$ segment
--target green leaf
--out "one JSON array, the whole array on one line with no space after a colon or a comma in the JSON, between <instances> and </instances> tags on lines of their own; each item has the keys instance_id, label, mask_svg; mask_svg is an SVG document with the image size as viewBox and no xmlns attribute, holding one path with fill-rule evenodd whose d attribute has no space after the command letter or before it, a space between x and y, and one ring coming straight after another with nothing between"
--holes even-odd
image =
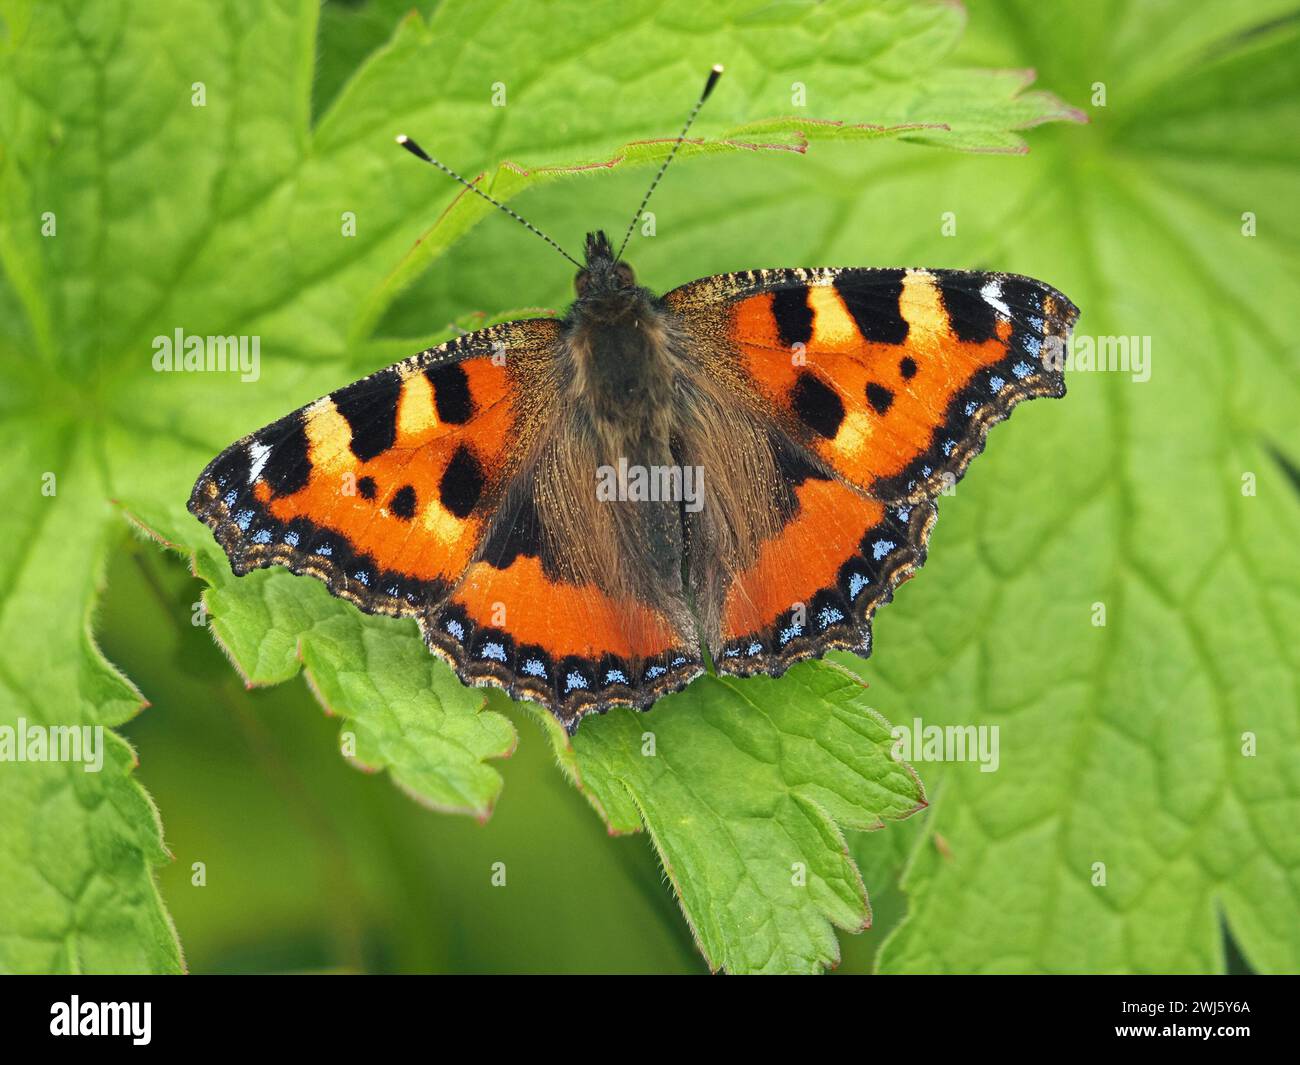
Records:
<instances>
[{"instance_id":1,"label":"green leaf","mask_svg":"<svg viewBox=\"0 0 1300 1065\"><path fill-rule=\"evenodd\" d=\"M212 632L237 666L245 662L256 663L246 678L249 684L278 683L295 675L300 666L324 707L344 713L341 729L344 752L363 769L389 769L394 781L417 798L443 811L472 813L486 819L501 788L501 778L483 760L509 756L515 745L515 732L506 719L496 713L482 713L484 694L467 689L435 662L412 627L386 618L367 618L335 600L318 583L302 589L301 580L286 574L261 572L251 576L252 589L231 593L234 581L225 558L206 553L198 556L198 574L213 586L205 600L213 615ZM283 639L285 633L298 633L294 642Z\"/></svg>"},{"instance_id":2,"label":"green leaf","mask_svg":"<svg viewBox=\"0 0 1300 1065\"><path fill-rule=\"evenodd\" d=\"M1300 841L1294 829L1300 814L1300 577L1294 563L1300 504L1277 454L1299 455L1300 372L1289 339L1300 325L1293 289L1300 270L1300 220L1293 193L1300 161L1300 29L1285 4L1122 7L1114 24L1082 5L991 4L975 33L1008 49L999 62L1036 62L1048 87L1105 85L1107 99L1087 128L1044 138L1002 198L1016 210L992 213L976 198L994 177L980 162L939 160L923 195L963 220L962 257L1049 277L1083 307L1082 334L1150 337L1151 380L1122 373L1069 373L1070 395L1053 410L1021 414L942 511L927 570L877 625L877 655L864 668L882 713L910 705L931 724L999 724L1001 768L983 775L975 765L917 766L938 796L930 823L945 847L920 847L906 870L911 912L882 950L885 972L1223 972L1224 924L1256 971L1293 972L1300 966ZM875 191L907 214L906 192L887 179ZM1257 215L1257 236L1245 236L1243 212ZM940 241L927 241L916 253L940 256ZM1105 605L1105 626L1093 625L1095 603ZM1255 477L1257 494L1243 492L1245 474Z\"/></svg>"},{"instance_id":3,"label":"green leaf","mask_svg":"<svg viewBox=\"0 0 1300 1065\"><path fill-rule=\"evenodd\" d=\"M0 468L0 490L7 501L6 535L0 544L0 723L25 753L27 730L75 728L84 745L85 761L17 762L12 749L0 763L4 799L0 822L0 970L11 972L122 972L181 969L180 948L150 876L150 866L165 859L156 810L131 778L135 753L110 729L127 721L141 708L141 694L100 655L91 633L90 605L101 586L107 507L78 505L77 484L96 481L95 461L86 442L70 441L35 419L11 419L2 424L0 446L18 461ZM54 496L43 496L40 466L58 469ZM39 550L40 541L75 545L68 552ZM40 624L57 611L60 626ZM89 537L83 527L89 520L95 529Z\"/></svg>"},{"instance_id":4,"label":"green leaf","mask_svg":"<svg viewBox=\"0 0 1300 1065\"><path fill-rule=\"evenodd\" d=\"M840 829L879 829L886 819L904 818L926 805L916 774L892 757L889 724L867 705L865 685L852 674L818 661L795 666L782 680L701 678L685 692L661 701L650 718L627 709L611 713L599 728L582 727L574 740L582 785L615 832L648 827L698 942L710 966L734 972L801 972L839 963L839 947L830 925L855 932L871 924L866 892Z\"/></svg>"},{"instance_id":5,"label":"green leaf","mask_svg":"<svg viewBox=\"0 0 1300 1065\"><path fill-rule=\"evenodd\" d=\"M504 196L528 195L570 243L608 203L621 216L646 180L642 164L661 159L704 70L721 60L729 70L659 202L662 237L641 247L647 275L672 283L720 269L819 259L836 241L843 261L862 262L870 226L845 214L863 193L863 161L877 152L923 174L939 154L885 143L899 138L999 153L1024 149L1017 129L1074 116L1051 95L1022 91L1026 78L952 64L963 21L945 4L700 5L686 2L554 6L441 4L427 22L414 14L349 78L346 58L331 59L316 121L312 105L317 12L310 4L267 0L250 16L194 0L86 7L6 2L0 44L0 346L7 502L14 532L0 547L0 720L117 726L139 707L139 694L99 656L89 631L103 555L122 523L112 498L187 554L210 583L214 630L251 681L284 680L301 664L357 741L357 760L382 768L428 803L484 814L501 786L490 760L514 744L510 725L422 657L411 627L360 616L285 573L233 581L182 506L197 470L228 441L361 373L431 341L446 322L479 309L564 302L569 274L502 220L468 251L463 244L403 294L429 262L485 215L483 206L392 148L391 135L406 130ZM703 684L660 710L670 765L720 777L689 781L691 800L615 747L631 715L590 722L565 762L624 830L642 816L672 869L707 957L726 967L808 969L834 958L831 924L860 927L867 905L838 834L915 808L900 769L880 762L880 724L862 705L837 672L818 665L781 686ZM130 751L108 732L105 769L94 775L67 764L1 764L7 801L0 815L0 967L17 970L177 970L181 955L150 875L164 854L157 817L130 775ZM260 379L152 372L153 338L180 329L191 335L258 335L263 356ZM748 764L771 779L780 819L757 828L743 861L710 847L744 810L717 792ZM726 753L709 721L732 722L740 692L761 692L765 744ZM861 747L815 758L799 748L811 708L836 706L823 728L865 732ZM798 896L728 900L728 890L768 891L774 854L786 868L798 853L808 861L810 887ZM505 84L509 106L491 107L494 81ZM356 237L342 235L343 212L356 214ZM41 495L44 472L56 475L57 495ZM422 303L436 285L460 286Z\"/></svg>"}]
</instances>

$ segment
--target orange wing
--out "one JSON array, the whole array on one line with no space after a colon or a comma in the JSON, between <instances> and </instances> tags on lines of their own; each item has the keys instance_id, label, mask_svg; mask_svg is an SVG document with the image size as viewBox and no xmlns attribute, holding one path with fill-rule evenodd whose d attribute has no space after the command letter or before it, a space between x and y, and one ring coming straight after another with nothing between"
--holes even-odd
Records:
<instances>
[{"instance_id":1,"label":"orange wing","mask_svg":"<svg viewBox=\"0 0 1300 1065\"><path fill-rule=\"evenodd\" d=\"M425 623L425 635L431 649L455 664L466 683L489 683L505 688L513 697L545 702L571 733L584 715L620 705L648 708L658 697L681 688L703 671L696 639L657 605L613 597L589 583L578 584L563 576L561 554L575 546L554 543L538 521L532 481L526 478L514 486L494 522L491 533L453 594Z\"/></svg>"},{"instance_id":2,"label":"orange wing","mask_svg":"<svg viewBox=\"0 0 1300 1065\"><path fill-rule=\"evenodd\" d=\"M700 671L698 651L656 609L637 603L616 603L597 588L563 580L552 560L566 546L549 542L537 524L525 462L541 416L555 408L549 371L561 325L550 318L511 323L468 334L350 384L231 445L202 472L190 498L189 509L212 528L237 575L272 564L317 577L334 593L370 613L417 617L430 649L450 663L466 683L496 685L549 706L567 727L574 728L583 713L621 704L647 706L661 693L681 687Z\"/></svg>"},{"instance_id":3,"label":"orange wing","mask_svg":"<svg viewBox=\"0 0 1300 1065\"><path fill-rule=\"evenodd\" d=\"M509 475L508 446L518 419L518 397L530 368L554 342L559 326L554 320L538 319L490 328L452 340L338 390L231 445L202 472L189 499L189 510L212 527L236 574L276 563L323 580L333 593L372 613L419 616L446 597L469 565Z\"/></svg>"},{"instance_id":4,"label":"orange wing","mask_svg":"<svg viewBox=\"0 0 1300 1065\"><path fill-rule=\"evenodd\" d=\"M1049 285L1016 275L935 270L801 269L750 272L705 279L669 293L664 302L681 316L689 333L781 428L774 447L794 500L781 530L763 545L758 558L731 578L719 631L710 641L722 672L779 674L791 663L837 646L870 653L870 616L925 560L926 542L936 514L934 499L944 487L961 477L991 428L1024 398L1064 395L1063 352L1078 309Z\"/></svg>"}]
</instances>

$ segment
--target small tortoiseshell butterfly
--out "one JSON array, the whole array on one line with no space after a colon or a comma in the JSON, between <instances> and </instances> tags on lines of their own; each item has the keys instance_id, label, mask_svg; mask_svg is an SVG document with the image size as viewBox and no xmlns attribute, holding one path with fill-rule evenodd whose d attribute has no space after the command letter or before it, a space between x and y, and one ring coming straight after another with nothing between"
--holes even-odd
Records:
<instances>
[{"instance_id":1,"label":"small tortoiseshell butterfly","mask_svg":"<svg viewBox=\"0 0 1300 1065\"><path fill-rule=\"evenodd\" d=\"M1078 311L1062 294L1041 282L1010 274L928 269L804 268L745 271L697 280L659 297L637 285L632 270L599 231L588 236L573 303L565 317L521 320L463 335L338 390L231 445L202 472L189 509L212 528L237 575L275 563L314 577L367 612L417 618L428 646L468 684L490 684L547 706L571 734L585 715L621 705L644 709L704 671L703 648L720 674L781 674L793 663L838 647L869 655L871 615L924 561L938 496L983 448L986 432L1024 398L1064 395L1063 369L1046 351L1067 341ZM715 67L691 120L718 78Z\"/></svg>"}]
</instances>

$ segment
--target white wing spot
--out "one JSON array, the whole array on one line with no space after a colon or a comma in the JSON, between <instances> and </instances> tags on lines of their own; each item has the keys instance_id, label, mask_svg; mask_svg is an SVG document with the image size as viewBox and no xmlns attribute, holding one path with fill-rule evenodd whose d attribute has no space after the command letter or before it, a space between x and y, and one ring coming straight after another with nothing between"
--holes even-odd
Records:
<instances>
[{"instance_id":1,"label":"white wing spot","mask_svg":"<svg viewBox=\"0 0 1300 1065\"><path fill-rule=\"evenodd\" d=\"M248 477L248 484L252 484L258 479L270 456L271 452L270 446L257 442L252 442L248 449L251 462Z\"/></svg>"},{"instance_id":2,"label":"white wing spot","mask_svg":"<svg viewBox=\"0 0 1300 1065\"><path fill-rule=\"evenodd\" d=\"M1010 309L1001 298L1002 292L1000 282L990 281L981 288L981 295L989 305L993 307L1006 318L1012 318Z\"/></svg>"}]
</instances>

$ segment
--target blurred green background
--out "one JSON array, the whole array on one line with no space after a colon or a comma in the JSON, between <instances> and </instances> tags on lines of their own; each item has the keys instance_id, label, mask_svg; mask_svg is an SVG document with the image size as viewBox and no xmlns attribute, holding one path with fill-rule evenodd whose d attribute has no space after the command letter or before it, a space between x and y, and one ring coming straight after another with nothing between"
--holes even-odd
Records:
<instances>
[{"instance_id":1,"label":"blurred green background","mask_svg":"<svg viewBox=\"0 0 1300 1065\"><path fill-rule=\"evenodd\" d=\"M936 529L931 564L877 623L877 654L868 671L886 714L907 720L910 695L937 719L1013 721L1017 677L998 687L996 630L972 668L927 626L936 618L947 635L985 624L992 602L1018 625L1006 645L1059 624L1049 605L1101 595L1134 612L1111 630L1113 654L1070 659L1081 674L1113 672L1096 718L1076 711L1076 692L1063 682L1060 706L1022 732L1030 756L992 780L920 765L935 809L849 843L863 870L876 920L868 933L841 936L843 973L870 972L882 942L919 898L948 942L899 952L903 968L1091 968L1159 968L1176 935L1133 930L1173 898L1222 931L1210 947L1188 931L1178 969L1250 971L1221 922L1221 899L1234 898L1259 956L1276 970L1297 949L1278 924L1297 914L1294 853L1273 842L1274 867L1248 879L1273 823L1250 835L1224 815L1219 857L1160 845L1202 831L1183 804L1204 814L1219 800L1186 795L1211 732L1233 747L1236 729L1280 705L1271 741L1289 754L1256 793L1224 770L1222 812L1246 794L1284 823L1296 811L1294 649L1300 598L1262 607L1279 639L1261 642L1229 591L1188 609L1207 627L1195 651L1230 677L1215 715L1201 708L1184 662L1162 642L1163 581L1179 586L1179 570L1211 584L1200 553L1234 499L1241 468L1272 470L1261 454L1297 457L1294 348L1278 350L1296 315L1277 293L1296 290L1296 12L1277 2L1232 12L1207 4L1107 3L974 2L953 66L1037 69L1035 84L1090 115L1090 124L1052 123L1024 132L1031 154L965 154L887 142L816 144L809 150L680 160L656 195L661 237L637 243L629 254L643 281L663 290L708 270L823 263L983 267L1034 272L1078 300L1088 330L1149 331L1158 335L1156 383L1134 389L1105 374L1071 378L1069 399L1016 414L1021 450L994 442ZM189 623L203 587L175 556L131 536L120 525L94 627L104 651L151 703L121 730L140 756L135 776L156 802L171 855L157 877L191 971L707 972L645 835L614 838L558 770L537 721L493 694L520 734L518 752L500 768L506 788L489 822L435 813L338 756L338 730L301 680L248 692L205 630ZM564 304L572 279L553 252L502 217L486 218L386 310L378 338L415 338L473 311ZM953 895L1020 926L1019 903L1033 920L1069 907L1024 871L1051 846L1069 863L1090 852L1094 819L1131 842L1129 889L1103 950L1082 918L1069 935L1042 935L1042 955L997 957ZM435 2L327 3L320 24L312 110L318 117L412 7L428 16ZM618 226L640 199L650 172L629 168L533 188L511 205L572 247L582 226ZM1249 588L1286 584L1277 546L1297 523L1291 494L1256 525L1224 519L1250 558ZM989 860L1021 805L1009 791L1023 785L1041 802L1067 772L1079 776L1048 841ZM1019 504L1079 499L1023 599L995 600L986 585L1015 575L1025 540L1049 537ZM1255 274L1223 255L1246 205L1262 213L1268 241ZM1162 753L1152 786L1116 749L1127 724ZM374 165L376 198L394 194L383 175L404 162L396 149ZM951 207L961 221L955 241L939 235L939 210ZM1194 383L1177 373L1177 364L1225 366ZM898 881L906 854L916 853L912 896ZM1034 660L1025 688L1059 672ZM372 347L353 356L357 376L374 368ZM944 800L952 800L940 840L929 835ZM406 130L432 150L443 131ZM492 886L492 864L507 862L507 887ZM1211 467L1230 487L1209 490L1201 474ZM206 864L206 886L191 884L193 863ZM753 6L775 20L791 3ZM1111 92L1104 109L1092 103L1098 81ZM1227 632L1238 624L1250 648L1236 647ZM1083 503L1115 501L1103 517ZM1242 282L1234 290L1205 261ZM683 113L697 85L681 84ZM471 170L489 159L448 160Z\"/></svg>"}]
</instances>

